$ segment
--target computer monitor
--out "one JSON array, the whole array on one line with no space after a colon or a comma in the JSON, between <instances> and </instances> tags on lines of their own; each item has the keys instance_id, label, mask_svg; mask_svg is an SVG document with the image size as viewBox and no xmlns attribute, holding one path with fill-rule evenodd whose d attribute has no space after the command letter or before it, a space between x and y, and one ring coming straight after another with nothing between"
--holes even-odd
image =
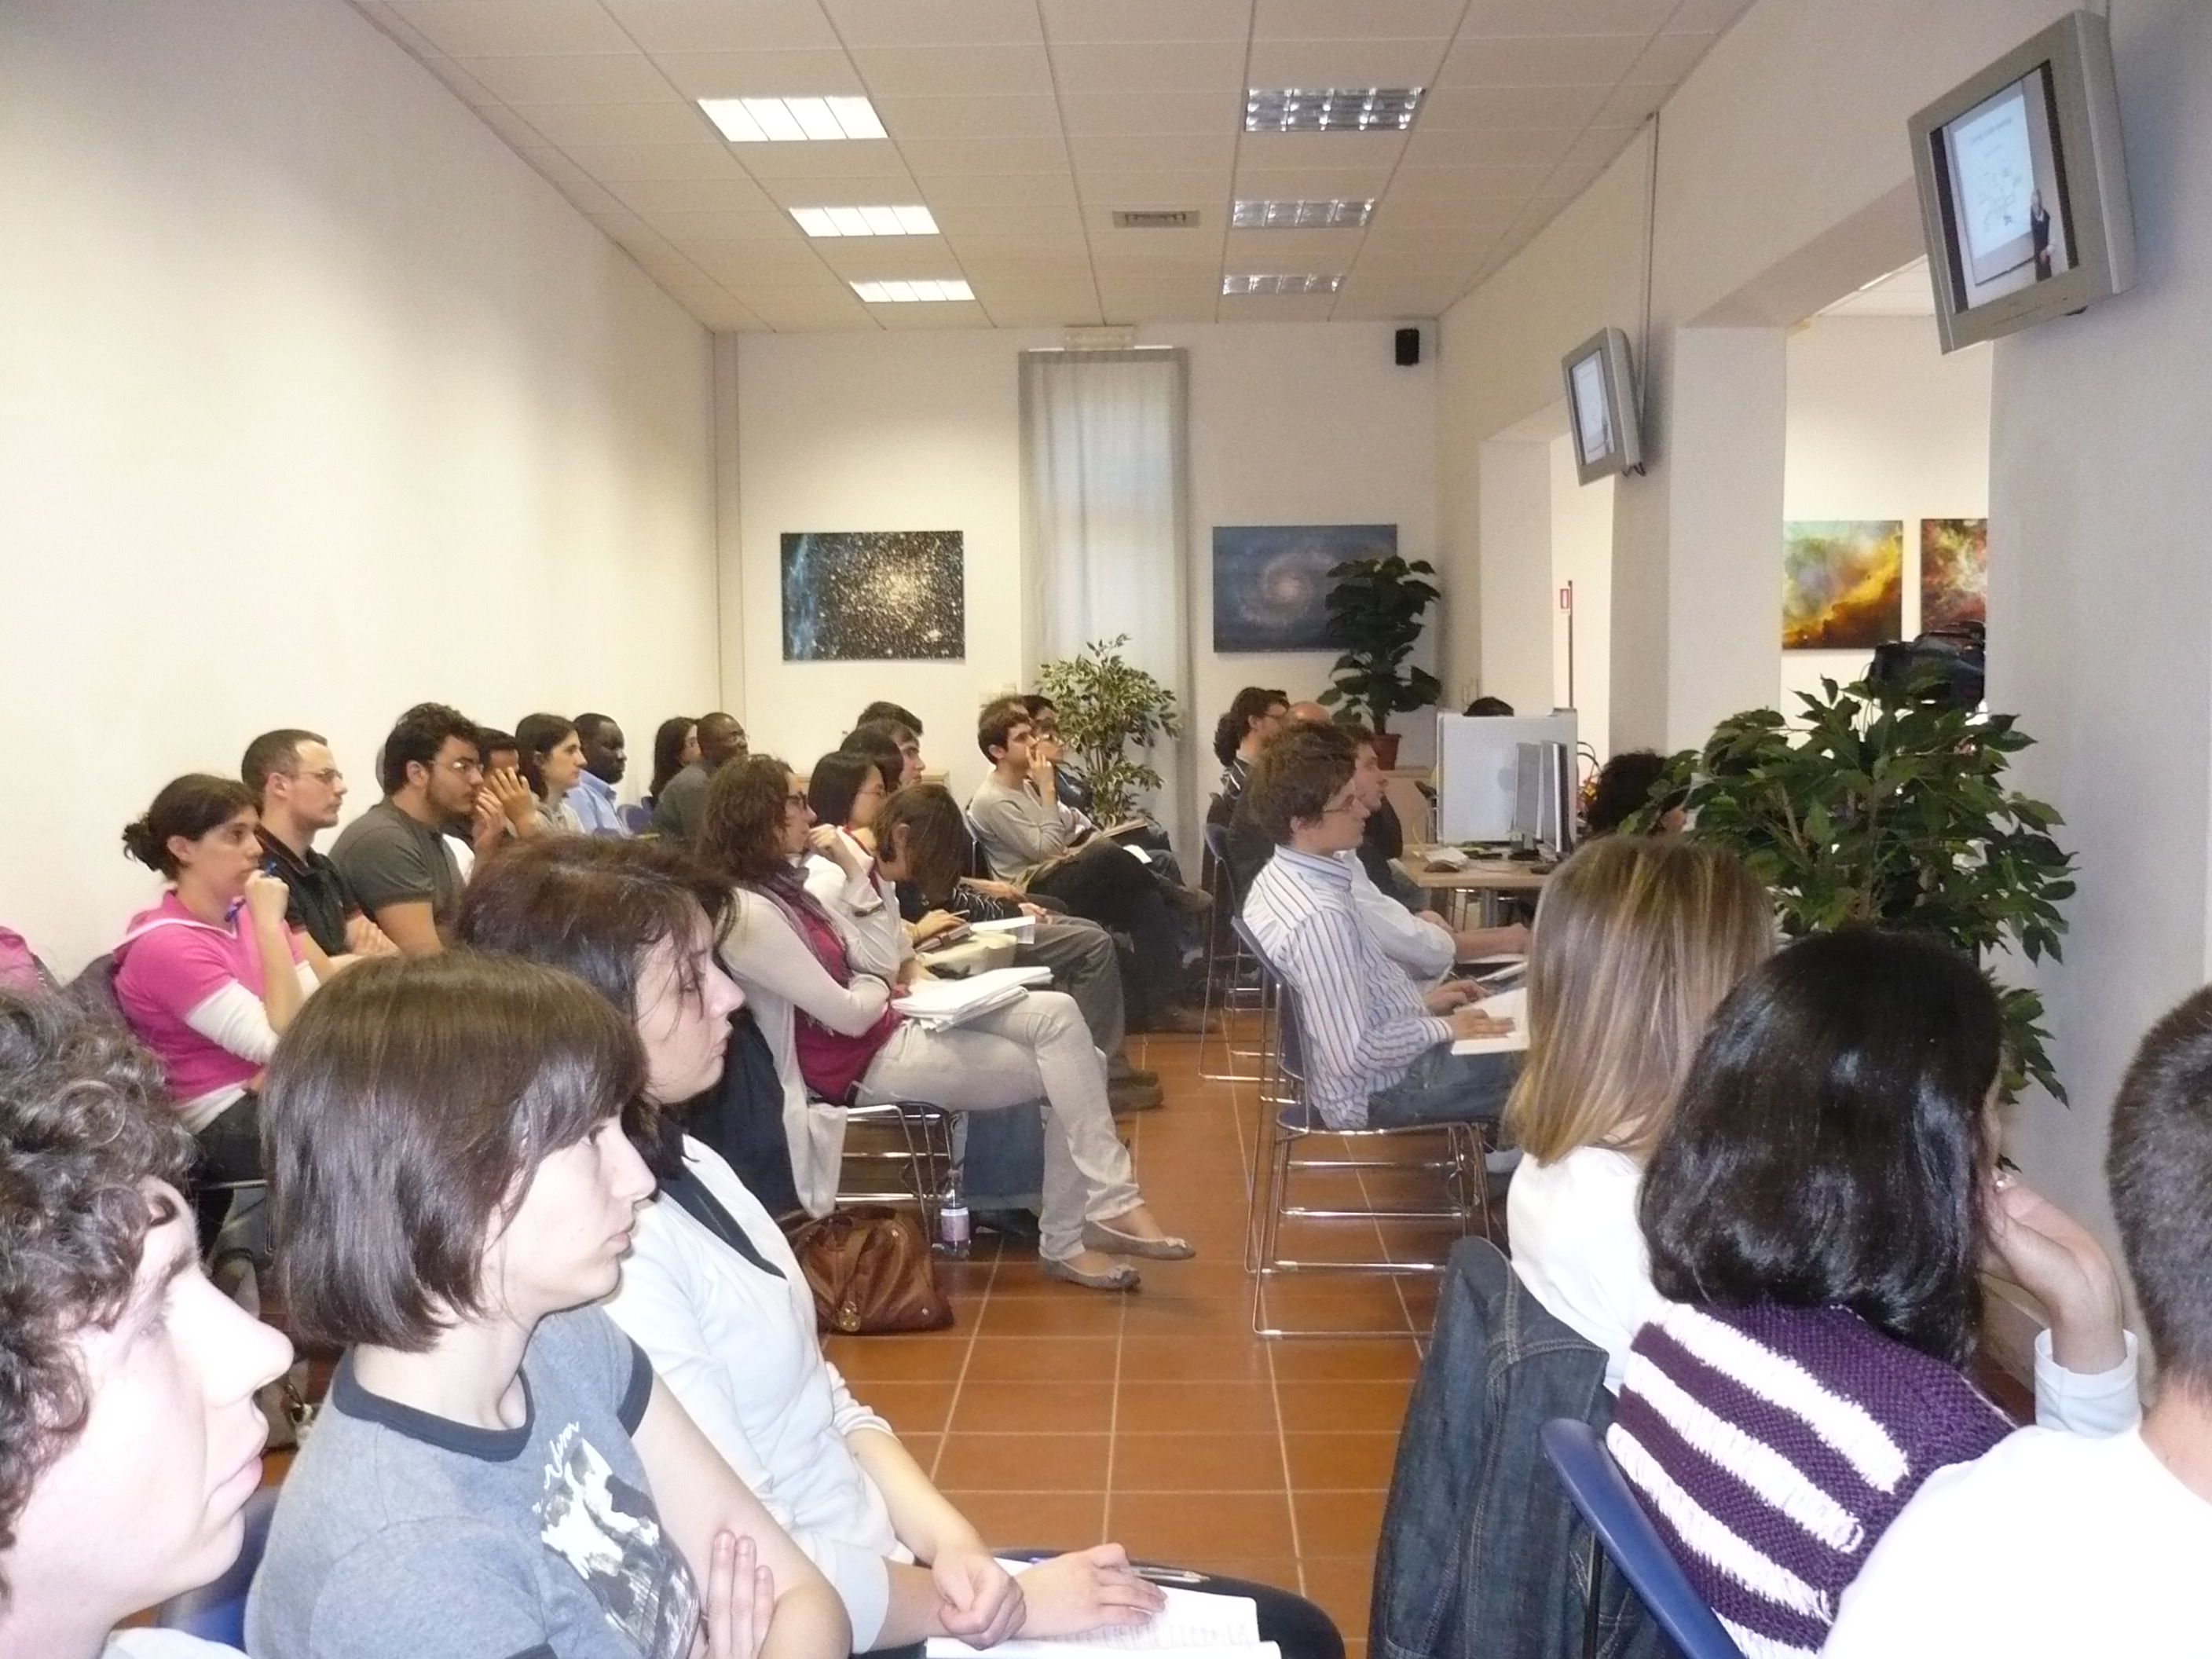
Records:
<instances>
[{"instance_id":1,"label":"computer monitor","mask_svg":"<svg viewBox=\"0 0 2212 1659\"><path fill-rule=\"evenodd\" d=\"M1574 447L1579 482L1587 484L1609 474L1643 471L1632 362L1626 336L1618 326L1601 330L1561 359L1568 403L1570 433Z\"/></svg>"},{"instance_id":2,"label":"computer monitor","mask_svg":"<svg viewBox=\"0 0 2212 1659\"><path fill-rule=\"evenodd\" d=\"M1518 846L1562 857L1573 847L1576 823L1574 749L1568 744L1555 741L1520 743L1517 750L1515 841Z\"/></svg>"},{"instance_id":3,"label":"computer monitor","mask_svg":"<svg viewBox=\"0 0 2212 1659\"><path fill-rule=\"evenodd\" d=\"M1561 710L1543 717L1492 717L1439 714L1437 744L1437 841L1507 842L1515 834L1519 790L1519 746L1523 743L1558 743L1574 754L1578 733L1575 711Z\"/></svg>"}]
</instances>

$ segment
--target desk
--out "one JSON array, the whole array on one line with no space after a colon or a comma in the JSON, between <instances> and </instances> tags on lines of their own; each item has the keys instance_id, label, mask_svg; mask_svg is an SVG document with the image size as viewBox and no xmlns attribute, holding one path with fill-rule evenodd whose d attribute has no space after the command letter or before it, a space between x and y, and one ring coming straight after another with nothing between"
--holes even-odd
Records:
<instances>
[{"instance_id":1,"label":"desk","mask_svg":"<svg viewBox=\"0 0 2212 1659\"><path fill-rule=\"evenodd\" d=\"M1405 854L1394 861L1394 867L1424 892L1452 894L1450 915L1455 927L1466 926L1463 910L1469 896L1532 895L1540 892L1549 875L1528 861L1474 858L1460 869L1429 869L1427 860L1431 847L1409 845ZM1486 906L1484 925L1493 922Z\"/></svg>"}]
</instances>

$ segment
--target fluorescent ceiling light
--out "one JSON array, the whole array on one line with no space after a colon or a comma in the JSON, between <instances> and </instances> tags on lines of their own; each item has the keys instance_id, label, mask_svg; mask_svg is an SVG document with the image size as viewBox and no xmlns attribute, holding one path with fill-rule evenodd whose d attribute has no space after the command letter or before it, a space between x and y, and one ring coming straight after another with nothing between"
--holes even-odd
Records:
<instances>
[{"instance_id":1,"label":"fluorescent ceiling light","mask_svg":"<svg viewBox=\"0 0 2212 1659\"><path fill-rule=\"evenodd\" d=\"M730 143L822 141L881 138L887 136L880 120L866 97L796 97L775 98L702 99L699 105Z\"/></svg>"},{"instance_id":2,"label":"fluorescent ceiling light","mask_svg":"<svg viewBox=\"0 0 2212 1659\"><path fill-rule=\"evenodd\" d=\"M1248 89L1245 130L1250 131L1402 131L1412 125L1423 88L1330 88Z\"/></svg>"},{"instance_id":3,"label":"fluorescent ceiling light","mask_svg":"<svg viewBox=\"0 0 2212 1659\"><path fill-rule=\"evenodd\" d=\"M895 281L854 282L850 284L858 297L869 303L892 303L972 301L974 297L969 283L963 280L918 280L915 281Z\"/></svg>"},{"instance_id":4,"label":"fluorescent ceiling light","mask_svg":"<svg viewBox=\"0 0 2212 1659\"><path fill-rule=\"evenodd\" d=\"M1240 228L1327 228L1365 227L1376 204L1373 198L1322 200L1237 200L1233 206L1232 226Z\"/></svg>"},{"instance_id":5,"label":"fluorescent ceiling light","mask_svg":"<svg viewBox=\"0 0 2212 1659\"><path fill-rule=\"evenodd\" d=\"M1229 274L1223 277L1221 293L1224 295L1293 295L1335 294L1341 282L1341 274L1306 273Z\"/></svg>"},{"instance_id":6,"label":"fluorescent ceiling light","mask_svg":"<svg viewBox=\"0 0 2212 1659\"><path fill-rule=\"evenodd\" d=\"M885 205L792 208L792 216L808 236L817 238L930 235L938 234L939 228L926 205Z\"/></svg>"}]
</instances>

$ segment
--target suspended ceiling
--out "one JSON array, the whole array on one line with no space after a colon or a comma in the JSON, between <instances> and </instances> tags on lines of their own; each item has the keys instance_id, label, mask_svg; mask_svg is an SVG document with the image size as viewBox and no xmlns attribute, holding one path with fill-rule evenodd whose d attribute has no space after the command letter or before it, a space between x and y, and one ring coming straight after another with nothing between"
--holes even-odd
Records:
<instances>
[{"instance_id":1,"label":"suspended ceiling","mask_svg":"<svg viewBox=\"0 0 2212 1659\"><path fill-rule=\"evenodd\" d=\"M706 325L723 331L1062 325L1196 320L1414 319L1436 316L1518 249L1613 160L1749 0L353 0L357 9L423 63ZM696 104L701 98L859 95L872 100L887 137L837 143L727 143ZM1248 89L1414 86L1425 89L1409 131L1244 131ZM792 208L912 204L930 209L938 235L809 239L790 215ZM1364 228L1231 229L1231 206L1237 198L1376 200ZM972 302L863 304L850 284L900 279L965 279ZM1224 295L1224 278L1250 274L1340 276L1335 292ZM1116 210L1196 209L1194 229L1117 229Z\"/></svg>"}]
</instances>

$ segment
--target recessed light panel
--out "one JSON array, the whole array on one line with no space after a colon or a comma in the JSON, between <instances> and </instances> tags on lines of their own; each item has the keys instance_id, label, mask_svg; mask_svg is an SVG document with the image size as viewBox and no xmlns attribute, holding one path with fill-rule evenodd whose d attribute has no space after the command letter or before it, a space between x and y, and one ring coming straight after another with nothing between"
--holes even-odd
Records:
<instances>
[{"instance_id":1,"label":"recessed light panel","mask_svg":"<svg viewBox=\"0 0 2212 1659\"><path fill-rule=\"evenodd\" d=\"M1423 88L1334 88L1248 89L1245 130L1249 131L1397 131L1411 127Z\"/></svg>"},{"instance_id":2,"label":"recessed light panel","mask_svg":"<svg viewBox=\"0 0 2212 1659\"><path fill-rule=\"evenodd\" d=\"M867 303L898 303L972 301L974 297L969 283L963 280L921 280L902 281L854 282L850 284L856 295Z\"/></svg>"},{"instance_id":3,"label":"recessed light panel","mask_svg":"<svg viewBox=\"0 0 2212 1659\"><path fill-rule=\"evenodd\" d=\"M1272 273L1268 274L1235 274L1224 276L1221 292L1224 295L1265 295L1335 294L1342 279L1340 274L1304 273Z\"/></svg>"},{"instance_id":4,"label":"recessed light panel","mask_svg":"<svg viewBox=\"0 0 2212 1659\"><path fill-rule=\"evenodd\" d=\"M699 105L730 143L829 141L884 138L887 134L868 100L863 97L700 99Z\"/></svg>"},{"instance_id":5,"label":"recessed light panel","mask_svg":"<svg viewBox=\"0 0 2212 1659\"><path fill-rule=\"evenodd\" d=\"M933 235L939 229L927 207L919 205L796 208L791 210L793 217L808 236L818 238Z\"/></svg>"},{"instance_id":6,"label":"recessed light panel","mask_svg":"<svg viewBox=\"0 0 2212 1659\"><path fill-rule=\"evenodd\" d=\"M1239 228L1363 228L1368 224L1376 204L1373 198L1344 200L1237 200L1233 207L1232 225Z\"/></svg>"}]
</instances>

